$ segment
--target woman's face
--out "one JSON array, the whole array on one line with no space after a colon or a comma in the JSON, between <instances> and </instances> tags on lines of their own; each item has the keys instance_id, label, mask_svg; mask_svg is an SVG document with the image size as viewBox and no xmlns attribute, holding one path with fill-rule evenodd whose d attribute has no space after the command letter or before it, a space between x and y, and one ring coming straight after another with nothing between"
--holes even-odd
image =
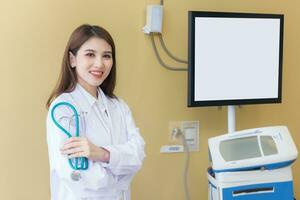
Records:
<instances>
[{"instance_id":1,"label":"woman's face","mask_svg":"<svg viewBox=\"0 0 300 200\"><path fill-rule=\"evenodd\" d=\"M76 66L75 67L77 76L78 83L82 86L88 91L93 93L96 92L98 86L100 86L109 74L113 64L112 49L110 45L104 40L96 37L92 37L83 44L78 51L76 57L70 52L70 62L72 67Z\"/></svg>"}]
</instances>

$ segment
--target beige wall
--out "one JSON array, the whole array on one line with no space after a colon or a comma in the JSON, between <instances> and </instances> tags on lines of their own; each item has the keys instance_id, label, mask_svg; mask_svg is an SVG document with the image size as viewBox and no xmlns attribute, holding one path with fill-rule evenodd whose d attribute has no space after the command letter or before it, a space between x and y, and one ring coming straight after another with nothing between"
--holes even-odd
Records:
<instances>
[{"instance_id":1,"label":"beige wall","mask_svg":"<svg viewBox=\"0 0 300 200\"><path fill-rule=\"evenodd\" d=\"M0 138L0 199L14 200L25 199L32 200L49 199L48 160L45 133L45 102L57 79L63 52L69 35L74 28L83 23L97 24L106 27L112 34L116 41L118 67L117 94L126 100L133 110L138 125L147 143L146 151L147 155L143 167L134 180L133 185L133 200L180 200L184 197L182 183L183 154L163 155L159 153L160 146L168 142L168 122L172 120L200 120L200 151L191 155L189 182L192 200L206 199L207 191L206 169L207 165L207 138L226 132L226 109L220 110L216 108L186 108L187 72L171 72L160 67L154 56L149 37L143 34L141 29L144 25L146 4L159 3L159 0L112 0L108 1L100 0L85 1L81 0L14 0L8 1L0 0L0 88L1 94L0 114L1 129ZM279 13L285 13L283 89L283 104L245 106L237 111L237 128L241 129L272 125L288 125L298 147L300 143L300 129L299 125L300 113L299 70L300 56L300 27L299 0L267 0L230 0L226 1L208 0L165 0L164 38L168 47L179 57L187 58L187 10L204 10ZM300 168L299 160L294 166L295 189L300 187L300 174L295 170ZM296 190L296 196L300 199L300 193Z\"/></svg>"}]
</instances>

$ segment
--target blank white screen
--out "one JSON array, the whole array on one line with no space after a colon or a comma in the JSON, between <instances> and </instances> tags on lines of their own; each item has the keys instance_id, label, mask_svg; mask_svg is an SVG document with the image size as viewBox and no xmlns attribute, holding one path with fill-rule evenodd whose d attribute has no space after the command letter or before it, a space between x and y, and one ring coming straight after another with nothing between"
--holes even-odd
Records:
<instances>
[{"instance_id":1,"label":"blank white screen","mask_svg":"<svg viewBox=\"0 0 300 200\"><path fill-rule=\"evenodd\" d=\"M231 18L195 17L195 24L195 92L195 101L224 100L245 99L255 99L278 98L279 50L280 26L280 20L266 18L262 19L254 18Z\"/></svg>"}]
</instances>

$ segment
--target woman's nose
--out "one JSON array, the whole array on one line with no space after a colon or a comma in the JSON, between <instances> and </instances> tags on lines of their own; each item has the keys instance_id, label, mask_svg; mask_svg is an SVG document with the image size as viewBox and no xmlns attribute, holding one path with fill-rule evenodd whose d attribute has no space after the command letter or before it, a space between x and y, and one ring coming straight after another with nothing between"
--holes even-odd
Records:
<instances>
[{"instance_id":1,"label":"woman's nose","mask_svg":"<svg viewBox=\"0 0 300 200\"><path fill-rule=\"evenodd\" d=\"M96 66L94 67L99 67L100 69L103 65L103 61L102 58L96 58L95 61L94 65Z\"/></svg>"}]
</instances>

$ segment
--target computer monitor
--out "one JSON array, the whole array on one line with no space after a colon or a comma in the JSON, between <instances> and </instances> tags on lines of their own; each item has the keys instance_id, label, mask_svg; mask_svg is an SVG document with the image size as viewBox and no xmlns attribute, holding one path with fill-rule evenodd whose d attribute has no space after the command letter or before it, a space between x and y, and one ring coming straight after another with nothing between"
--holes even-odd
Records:
<instances>
[{"instance_id":1,"label":"computer monitor","mask_svg":"<svg viewBox=\"0 0 300 200\"><path fill-rule=\"evenodd\" d=\"M246 104L277 103L281 103L282 77L283 32L284 18L283 14L268 14L244 13L194 11L189 11L189 31L188 35L189 39L189 47L188 92L188 107L207 106L239 105Z\"/></svg>"}]
</instances>

